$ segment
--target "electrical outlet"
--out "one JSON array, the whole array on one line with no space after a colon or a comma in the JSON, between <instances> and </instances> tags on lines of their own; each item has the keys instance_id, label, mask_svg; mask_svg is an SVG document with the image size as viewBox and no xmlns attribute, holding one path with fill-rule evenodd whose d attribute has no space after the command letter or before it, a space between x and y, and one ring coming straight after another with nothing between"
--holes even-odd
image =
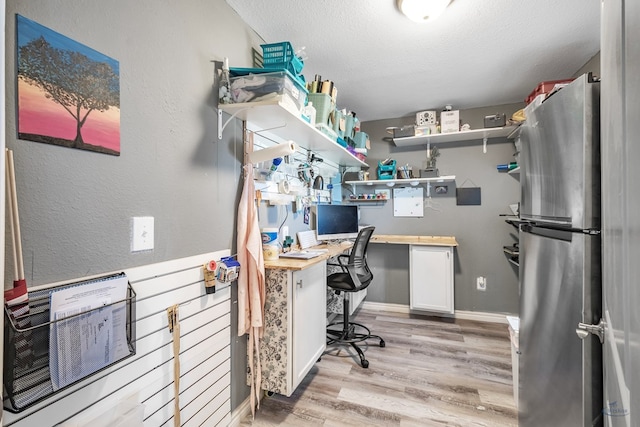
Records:
<instances>
[{"instance_id":1,"label":"electrical outlet","mask_svg":"<svg viewBox=\"0 0 640 427\"><path fill-rule=\"evenodd\" d=\"M486 291L486 278L482 276L480 276L476 278L476 284L477 290L484 291Z\"/></svg>"}]
</instances>

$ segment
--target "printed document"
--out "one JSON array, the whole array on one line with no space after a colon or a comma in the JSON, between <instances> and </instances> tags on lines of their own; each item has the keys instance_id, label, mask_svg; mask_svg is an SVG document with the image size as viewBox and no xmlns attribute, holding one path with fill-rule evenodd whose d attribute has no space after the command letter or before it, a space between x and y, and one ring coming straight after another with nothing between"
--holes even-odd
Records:
<instances>
[{"instance_id":1,"label":"printed document","mask_svg":"<svg viewBox=\"0 0 640 427\"><path fill-rule=\"evenodd\" d=\"M53 389L56 390L83 378L92 373L124 357L129 354L126 332L126 301L128 281L126 275L121 275L88 282L55 290L50 293L50 333L50 370Z\"/></svg>"}]
</instances>

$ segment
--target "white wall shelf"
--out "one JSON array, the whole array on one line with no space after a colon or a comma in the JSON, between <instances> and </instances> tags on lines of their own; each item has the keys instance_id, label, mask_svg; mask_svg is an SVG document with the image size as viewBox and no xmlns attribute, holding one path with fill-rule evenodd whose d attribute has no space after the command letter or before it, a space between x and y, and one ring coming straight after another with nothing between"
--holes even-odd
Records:
<instances>
[{"instance_id":1,"label":"white wall shelf","mask_svg":"<svg viewBox=\"0 0 640 427\"><path fill-rule=\"evenodd\" d=\"M377 199L354 199L348 198L350 199L345 199L346 202L353 203L367 203L371 204L380 203L385 203L389 200L387 199L381 199L383 198Z\"/></svg>"},{"instance_id":2,"label":"white wall shelf","mask_svg":"<svg viewBox=\"0 0 640 427\"><path fill-rule=\"evenodd\" d=\"M384 185L390 187L397 186L416 186L423 183L438 183L451 182L455 181L455 176L438 176L440 177L422 178L394 179L377 180L355 181L345 181L345 184L358 185L365 185L369 186L378 185Z\"/></svg>"},{"instance_id":3,"label":"white wall shelf","mask_svg":"<svg viewBox=\"0 0 640 427\"><path fill-rule=\"evenodd\" d=\"M447 143L463 141L482 140L503 137L507 137L519 126L505 126L507 127L487 128L456 132L404 137L393 138L394 144L399 147L431 144L440 143Z\"/></svg>"},{"instance_id":4,"label":"white wall shelf","mask_svg":"<svg viewBox=\"0 0 640 427\"><path fill-rule=\"evenodd\" d=\"M521 129L520 127L523 122L513 126L513 129L512 132L506 137L511 140L518 138L520 135Z\"/></svg>"},{"instance_id":5,"label":"white wall shelf","mask_svg":"<svg viewBox=\"0 0 640 427\"><path fill-rule=\"evenodd\" d=\"M220 105L221 110L246 122L249 129L255 132L266 132L286 140L292 140L301 148L310 150L322 159L331 161L341 166L349 166L365 168L369 167L366 163L357 158L346 149L315 128L285 107L279 98L274 100Z\"/></svg>"}]
</instances>

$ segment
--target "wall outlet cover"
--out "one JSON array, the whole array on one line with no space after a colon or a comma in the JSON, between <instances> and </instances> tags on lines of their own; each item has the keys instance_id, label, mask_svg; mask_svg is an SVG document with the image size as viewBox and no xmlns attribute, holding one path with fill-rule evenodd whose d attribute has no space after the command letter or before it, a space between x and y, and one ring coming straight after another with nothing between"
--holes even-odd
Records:
<instances>
[{"instance_id":1,"label":"wall outlet cover","mask_svg":"<svg viewBox=\"0 0 640 427\"><path fill-rule=\"evenodd\" d=\"M152 250L154 249L154 217L134 217L132 220L131 243L131 251L134 252Z\"/></svg>"},{"instance_id":2,"label":"wall outlet cover","mask_svg":"<svg viewBox=\"0 0 640 427\"><path fill-rule=\"evenodd\" d=\"M485 291L486 289L486 278L481 276L478 276L476 280L476 284L477 290Z\"/></svg>"}]
</instances>

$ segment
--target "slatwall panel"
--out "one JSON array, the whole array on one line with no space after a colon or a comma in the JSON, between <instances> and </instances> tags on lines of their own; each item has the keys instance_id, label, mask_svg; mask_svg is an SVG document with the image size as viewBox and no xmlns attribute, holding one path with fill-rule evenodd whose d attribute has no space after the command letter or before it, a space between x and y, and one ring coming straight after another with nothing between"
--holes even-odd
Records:
<instances>
[{"instance_id":1,"label":"slatwall panel","mask_svg":"<svg viewBox=\"0 0 640 427\"><path fill-rule=\"evenodd\" d=\"M136 294L136 354L19 414L4 411L4 426L24 427L61 425L66 426L80 426L116 407L123 400L144 404L144 426L173 426L173 363L172 338L168 328L166 308L179 303L180 337L180 397L181 421L183 426L227 426L230 422L230 288L227 284L218 286L215 294L205 294L202 267L207 261L229 255L229 250L220 251L136 268L125 271Z\"/></svg>"}]
</instances>

